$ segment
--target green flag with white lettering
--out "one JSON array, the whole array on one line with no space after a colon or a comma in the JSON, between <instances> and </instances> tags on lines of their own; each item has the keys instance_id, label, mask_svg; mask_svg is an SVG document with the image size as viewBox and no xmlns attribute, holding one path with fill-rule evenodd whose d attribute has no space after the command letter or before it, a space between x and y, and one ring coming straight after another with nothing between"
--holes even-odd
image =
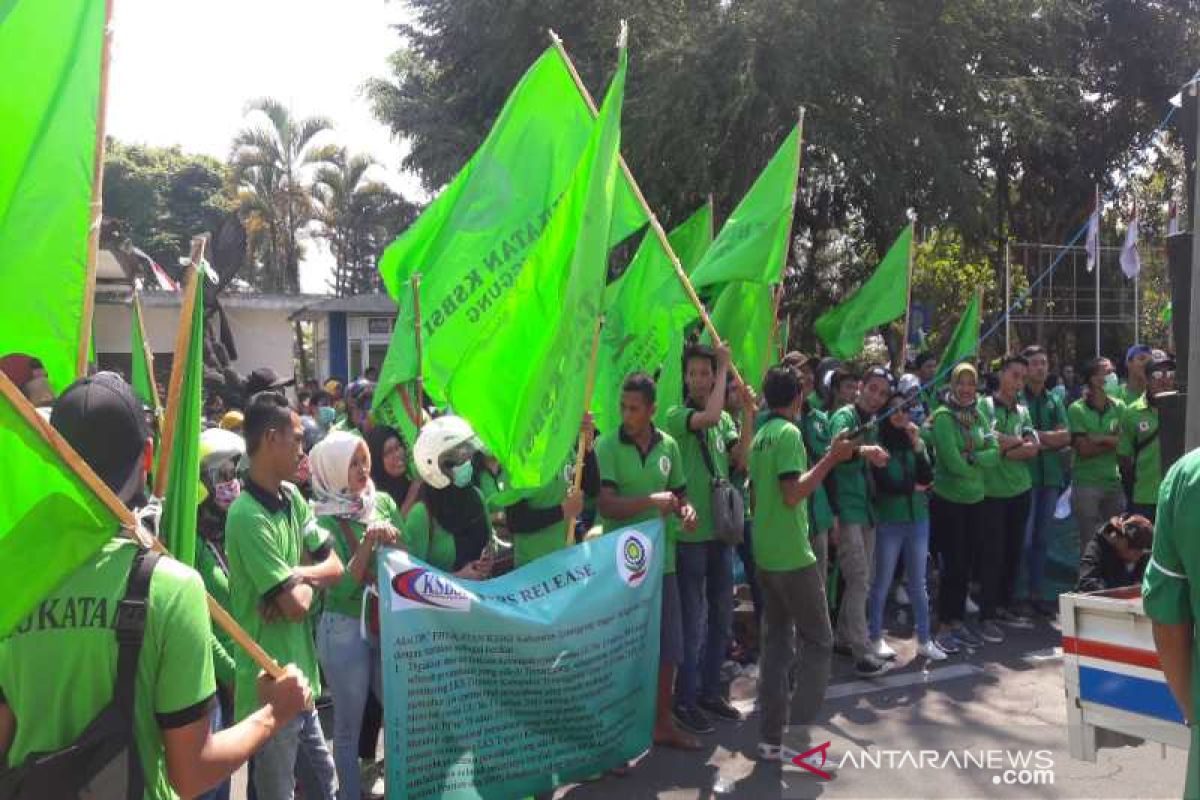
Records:
<instances>
[{"instance_id":1,"label":"green flag with white lettering","mask_svg":"<svg viewBox=\"0 0 1200 800\"><path fill-rule=\"evenodd\" d=\"M105 16L105 0L9 0L0 3L0 356L21 352L41 360L56 393L76 379L81 337L91 332L82 322L87 280L88 239L92 213L94 164Z\"/></svg>"},{"instance_id":2,"label":"green flag with white lettering","mask_svg":"<svg viewBox=\"0 0 1200 800\"><path fill-rule=\"evenodd\" d=\"M905 227L869 279L847 299L818 318L813 328L834 357L844 359L852 358L862 350L866 333L879 326L893 321L906 313L908 270L913 231L910 225Z\"/></svg>"},{"instance_id":3,"label":"green flag with white lettering","mask_svg":"<svg viewBox=\"0 0 1200 800\"><path fill-rule=\"evenodd\" d=\"M393 387L415 378L418 370L413 332L414 315L408 280L419 271L423 337L422 367L425 389L436 402L445 402L448 380L503 304L571 180L593 127L593 117L559 54L551 47L535 62L510 95L486 139L465 166L409 229L387 248L378 265L388 291L399 307L399 317L382 370L378 396L385 402L397 402ZM648 222L642 207L623 175L619 179L608 244L624 240Z\"/></svg>"},{"instance_id":4,"label":"green flag with white lettering","mask_svg":"<svg viewBox=\"0 0 1200 800\"><path fill-rule=\"evenodd\" d=\"M717 237L691 275L692 282L697 289L734 281L751 281L763 284L780 282L789 243L789 234L794 207L799 166L800 127L796 125L722 227Z\"/></svg>"},{"instance_id":5,"label":"green flag with white lettering","mask_svg":"<svg viewBox=\"0 0 1200 800\"><path fill-rule=\"evenodd\" d=\"M507 470L513 488L542 487L560 470L576 440L585 408L585 387L595 323L602 309L614 200L617 194L621 111L627 58L621 47L618 67L577 167L524 264L515 274L513 285L472 346L464 352L448 383L448 399L455 412L469 421L485 445Z\"/></svg>"},{"instance_id":6,"label":"green flag with white lettering","mask_svg":"<svg viewBox=\"0 0 1200 800\"><path fill-rule=\"evenodd\" d=\"M649 229L625 272L607 290L605 296L605 322L598 355L592 410L599 431L614 431L619 424L620 385L631 372L642 371L652 375L669 367L667 357L674 339L682 340L683 329L699 315L686 294L675 271L653 232ZM712 207L706 203L667 236L685 271L693 268L712 241Z\"/></svg>"}]
</instances>

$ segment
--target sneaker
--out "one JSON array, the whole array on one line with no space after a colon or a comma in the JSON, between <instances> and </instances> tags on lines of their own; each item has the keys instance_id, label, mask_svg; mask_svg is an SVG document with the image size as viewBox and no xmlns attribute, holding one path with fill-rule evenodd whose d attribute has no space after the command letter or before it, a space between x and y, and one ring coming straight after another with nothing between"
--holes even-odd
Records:
<instances>
[{"instance_id":1,"label":"sneaker","mask_svg":"<svg viewBox=\"0 0 1200 800\"><path fill-rule=\"evenodd\" d=\"M891 662L877 658L871 655L866 655L855 663L855 672L860 677L877 677L882 675L891 669Z\"/></svg>"},{"instance_id":2,"label":"sneaker","mask_svg":"<svg viewBox=\"0 0 1200 800\"><path fill-rule=\"evenodd\" d=\"M895 597L897 605L902 606L907 606L911 605L911 602L905 586L902 583L896 586Z\"/></svg>"},{"instance_id":3,"label":"sneaker","mask_svg":"<svg viewBox=\"0 0 1200 800\"><path fill-rule=\"evenodd\" d=\"M972 631L965 626L960 624L952 630L953 636L965 647L969 649L977 649L983 646L983 641Z\"/></svg>"},{"instance_id":4,"label":"sneaker","mask_svg":"<svg viewBox=\"0 0 1200 800\"><path fill-rule=\"evenodd\" d=\"M673 715L676 722L687 731L697 734L708 734L714 731L712 724L704 713L694 706L686 706L682 704L675 704L673 711Z\"/></svg>"},{"instance_id":5,"label":"sneaker","mask_svg":"<svg viewBox=\"0 0 1200 800\"><path fill-rule=\"evenodd\" d=\"M740 711L729 703L724 697L701 697L697 704L700 709L713 717L731 721L739 721L743 718Z\"/></svg>"},{"instance_id":6,"label":"sneaker","mask_svg":"<svg viewBox=\"0 0 1200 800\"><path fill-rule=\"evenodd\" d=\"M948 656L946 651L941 648L938 643L931 640L919 644L917 650L918 654L923 656L931 661L941 661L946 660Z\"/></svg>"},{"instance_id":7,"label":"sneaker","mask_svg":"<svg viewBox=\"0 0 1200 800\"><path fill-rule=\"evenodd\" d=\"M757 753L759 760L766 761L790 761L794 758L799 755L799 752L782 745L760 742L757 746Z\"/></svg>"},{"instance_id":8,"label":"sneaker","mask_svg":"<svg viewBox=\"0 0 1200 800\"><path fill-rule=\"evenodd\" d=\"M990 619L981 622L977 629L979 635L985 642L992 643L1002 643L1005 639L1005 633Z\"/></svg>"},{"instance_id":9,"label":"sneaker","mask_svg":"<svg viewBox=\"0 0 1200 800\"><path fill-rule=\"evenodd\" d=\"M965 601L965 608L966 614L971 615L978 614L980 610L978 605L977 605L968 594Z\"/></svg>"},{"instance_id":10,"label":"sneaker","mask_svg":"<svg viewBox=\"0 0 1200 800\"><path fill-rule=\"evenodd\" d=\"M1032 626L1032 622L1029 617L1021 614L1014 610L1002 607L997 609L995 616L996 620L1001 623L1012 627L1027 628Z\"/></svg>"},{"instance_id":11,"label":"sneaker","mask_svg":"<svg viewBox=\"0 0 1200 800\"><path fill-rule=\"evenodd\" d=\"M880 659L889 661L894 660L897 656L896 652L882 637L871 641L871 651L873 655Z\"/></svg>"},{"instance_id":12,"label":"sneaker","mask_svg":"<svg viewBox=\"0 0 1200 800\"><path fill-rule=\"evenodd\" d=\"M959 653L963 646L952 631L947 631L936 636L934 641L937 647L945 654L955 654Z\"/></svg>"}]
</instances>

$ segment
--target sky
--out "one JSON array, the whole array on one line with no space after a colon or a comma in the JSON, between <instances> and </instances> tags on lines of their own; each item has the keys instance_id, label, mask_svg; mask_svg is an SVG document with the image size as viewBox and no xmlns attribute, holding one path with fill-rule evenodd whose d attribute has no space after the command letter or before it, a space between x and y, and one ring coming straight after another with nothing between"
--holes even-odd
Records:
<instances>
[{"instance_id":1,"label":"sky","mask_svg":"<svg viewBox=\"0 0 1200 800\"><path fill-rule=\"evenodd\" d=\"M399 0L208 0L198 3L175 0L118 0L114 5L113 34L106 133L124 141L160 146L179 145L182 149L227 159L233 135L255 119L244 114L249 101L267 95L289 104L296 116L325 115L335 124L328 140L371 155L383 165L374 176L411 198L424 198L416 179L398 169L405 150L373 116L360 88L369 77L387 77L387 57L399 46L399 36L390 26L412 16ZM308 246L309 256L300 269L303 292L324 292L333 261L324 245Z\"/></svg>"}]
</instances>

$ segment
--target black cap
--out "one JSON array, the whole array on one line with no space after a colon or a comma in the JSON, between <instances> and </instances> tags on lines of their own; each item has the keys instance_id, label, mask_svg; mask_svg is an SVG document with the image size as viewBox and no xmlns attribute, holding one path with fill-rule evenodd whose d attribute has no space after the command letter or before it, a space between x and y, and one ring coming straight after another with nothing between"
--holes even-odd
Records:
<instances>
[{"instance_id":1,"label":"black cap","mask_svg":"<svg viewBox=\"0 0 1200 800\"><path fill-rule=\"evenodd\" d=\"M94 471L101 480L112 489L121 501L127 504L133 501L143 487L143 452L150 432L141 403L135 396L130 386L115 373L102 372L71 384L53 404L50 423Z\"/></svg>"},{"instance_id":2,"label":"black cap","mask_svg":"<svg viewBox=\"0 0 1200 800\"><path fill-rule=\"evenodd\" d=\"M262 391L269 390L277 390L294 384L296 379L281 380L273 369L266 367L253 370L247 378L245 385L245 395L249 398Z\"/></svg>"}]
</instances>

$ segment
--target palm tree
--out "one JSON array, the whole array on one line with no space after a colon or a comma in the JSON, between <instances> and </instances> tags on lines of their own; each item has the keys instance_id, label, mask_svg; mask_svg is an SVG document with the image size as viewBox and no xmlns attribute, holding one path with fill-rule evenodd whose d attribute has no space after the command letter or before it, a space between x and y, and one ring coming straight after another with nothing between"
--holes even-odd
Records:
<instances>
[{"instance_id":1,"label":"palm tree","mask_svg":"<svg viewBox=\"0 0 1200 800\"><path fill-rule=\"evenodd\" d=\"M374 271L374 260L378 253L378 240L385 234L381 211L398 198L386 185L368 178L367 172L378 163L365 153L348 156L345 150L340 150L329 157L329 164L317 169L311 193L318 204L317 216L335 259L334 292L339 296L377 290L379 283Z\"/></svg>"},{"instance_id":2,"label":"palm tree","mask_svg":"<svg viewBox=\"0 0 1200 800\"><path fill-rule=\"evenodd\" d=\"M305 175L326 164L335 151L331 146L314 146L314 138L333 127L328 119L319 116L296 120L286 106L272 98L261 98L247 105L247 114L258 112L269 124L246 127L233 139L232 162L238 190L238 206L246 220L251 243L263 273L261 283L267 288L299 293L299 262L303 254L298 235L314 219L315 209Z\"/></svg>"}]
</instances>

